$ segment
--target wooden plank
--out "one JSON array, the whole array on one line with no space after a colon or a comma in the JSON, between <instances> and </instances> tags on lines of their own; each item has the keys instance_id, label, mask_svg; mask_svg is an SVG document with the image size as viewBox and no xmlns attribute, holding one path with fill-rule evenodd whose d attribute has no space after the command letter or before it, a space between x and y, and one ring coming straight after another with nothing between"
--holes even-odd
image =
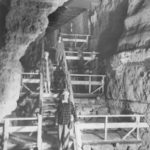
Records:
<instances>
[{"instance_id":1,"label":"wooden plank","mask_svg":"<svg viewBox=\"0 0 150 150\"><path fill-rule=\"evenodd\" d=\"M89 76L94 77L100 77L104 78L106 76L104 75L89 74L70 74L71 77L77 77L75 76L79 77L82 76L87 77L91 77Z\"/></svg>"},{"instance_id":2,"label":"wooden plank","mask_svg":"<svg viewBox=\"0 0 150 150\"><path fill-rule=\"evenodd\" d=\"M104 129L105 125L105 123L80 123L79 126L80 129L82 130L91 129L89 130L100 129ZM109 123L107 124L107 128L111 129L124 128L132 128L137 127L136 121L135 123L123 122L125 123ZM141 128L148 128L149 127L147 123L139 123L138 127Z\"/></svg>"},{"instance_id":3,"label":"wooden plank","mask_svg":"<svg viewBox=\"0 0 150 150\"><path fill-rule=\"evenodd\" d=\"M69 60L79 60L80 59L79 56L66 56L66 59ZM90 57L86 56L83 56L83 59L89 61L89 60L93 60L93 57L89 56Z\"/></svg>"},{"instance_id":4,"label":"wooden plank","mask_svg":"<svg viewBox=\"0 0 150 150\"><path fill-rule=\"evenodd\" d=\"M28 120L32 121L37 120L37 117L25 117L23 118L7 118L4 120L15 121L28 121L26 120L30 121Z\"/></svg>"},{"instance_id":5,"label":"wooden plank","mask_svg":"<svg viewBox=\"0 0 150 150\"><path fill-rule=\"evenodd\" d=\"M75 80L71 80L72 85L89 85L90 83L89 81L85 81ZM96 85L102 85L102 83L98 81L91 81L91 85L91 86Z\"/></svg>"},{"instance_id":6,"label":"wooden plank","mask_svg":"<svg viewBox=\"0 0 150 150\"><path fill-rule=\"evenodd\" d=\"M9 131L10 133L15 132L37 132L38 129L37 126L17 126L13 127L9 127Z\"/></svg>"},{"instance_id":7,"label":"wooden plank","mask_svg":"<svg viewBox=\"0 0 150 150\"><path fill-rule=\"evenodd\" d=\"M7 150L8 145L9 133L9 120L6 119L4 122L4 135L3 142L4 140L3 146L3 150Z\"/></svg>"},{"instance_id":8,"label":"wooden plank","mask_svg":"<svg viewBox=\"0 0 150 150\"><path fill-rule=\"evenodd\" d=\"M94 51L92 52L85 52L85 51L81 53L84 55L91 55L89 56L98 54L100 53ZM72 53L72 55L76 54L76 55L80 53L77 51L65 51L65 54L71 55Z\"/></svg>"},{"instance_id":9,"label":"wooden plank","mask_svg":"<svg viewBox=\"0 0 150 150\"><path fill-rule=\"evenodd\" d=\"M33 72L23 72L22 75L41 75L39 73Z\"/></svg>"},{"instance_id":10,"label":"wooden plank","mask_svg":"<svg viewBox=\"0 0 150 150\"><path fill-rule=\"evenodd\" d=\"M86 34L73 34L61 33L62 36L80 36L87 37L88 35L88 37L92 35Z\"/></svg>"},{"instance_id":11,"label":"wooden plank","mask_svg":"<svg viewBox=\"0 0 150 150\"><path fill-rule=\"evenodd\" d=\"M75 39L67 38L63 38L63 42L78 42L87 43L89 41L86 39Z\"/></svg>"},{"instance_id":12,"label":"wooden plank","mask_svg":"<svg viewBox=\"0 0 150 150\"><path fill-rule=\"evenodd\" d=\"M38 127L37 140L37 144L38 150L42 150L42 117L39 113L38 115Z\"/></svg>"},{"instance_id":13,"label":"wooden plank","mask_svg":"<svg viewBox=\"0 0 150 150\"><path fill-rule=\"evenodd\" d=\"M106 117L105 120L105 127L104 125L105 129L105 135L104 140L106 141L107 140L108 132L108 117Z\"/></svg>"},{"instance_id":14,"label":"wooden plank","mask_svg":"<svg viewBox=\"0 0 150 150\"><path fill-rule=\"evenodd\" d=\"M143 141L139 140L131 140L133 139L127 140L121 140L117 139L119 140L113 139L112 140L108 140L104 141L106 140L103 140L99 141L101 140L97 141L89 141L87 142L83 141L82 144L85 145L98 145L105 144L109 144L112 143L110 144L115 143L119 143L126 144L130 143L131 144L140 143Z\"/></svg>"},{"instance_id":15,"label":"wooden plank","mask_svg":"<svg viewBox=\"0 0 150 150\"><path fill-rule=\"evenodd\" d=\"M25 83L40 83L40 79L22 79L22 82Z\"/></svg>"},{"instance_id":16,"label":"wooden plank","mask_svg":"<svg viewBox=\"0 0 150 150\"><path fill-rule=\"evenodd\" d=\"M107 117L112 118L126 118L127 117L136 118L137 115L128 115L124 114L126 115L120 114L122 115L78 115L78 117L83 118L81 117L94 118L103 118L107 116ZM143 115L139 115L137 116L144 117L144 115Z\"/></svg>"}]
</instances>

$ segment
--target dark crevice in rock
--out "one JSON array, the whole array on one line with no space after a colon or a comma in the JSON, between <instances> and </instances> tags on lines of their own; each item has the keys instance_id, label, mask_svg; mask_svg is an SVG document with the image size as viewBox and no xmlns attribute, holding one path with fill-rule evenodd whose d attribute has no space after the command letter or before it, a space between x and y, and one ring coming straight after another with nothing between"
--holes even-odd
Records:
<instances>
[{"instance_id":1,"label":"dark crevice in rock","mask_svg":"<svg viewBox=\"0 0 150 150\"><path fill-rule=\"evenodd\" d=\"M112 54L116 52L118 44L118 40L119 40L123 32L124 26L124 21L127 15L128 1L124 0L126 1L119 2L121 3L116 7L114 11L106 12L103 13L107 13L108 21L106 29L100 34L97 47L97 52L100 49L101 56L104 57L108 57L112 55ZM102 21L100 17L99 19L102 23L103 25L103 19ZM100 25L101 27L101 22Z\"/></svg>"},{"instance_id":2,"label":"dark crevice in rock","mask_svg":"<svg viewBox=\"0 0 150 150\"><path fill-rule=\"evenodd\" d=\"M5 44L5 39L7 30L6 29L6 21L5 23L6 16L9 10L9 8L8 8L10 4L10 0L5 1L5 0L1 1L0 2L0 50Z\"/></svg>"}]
</instances>

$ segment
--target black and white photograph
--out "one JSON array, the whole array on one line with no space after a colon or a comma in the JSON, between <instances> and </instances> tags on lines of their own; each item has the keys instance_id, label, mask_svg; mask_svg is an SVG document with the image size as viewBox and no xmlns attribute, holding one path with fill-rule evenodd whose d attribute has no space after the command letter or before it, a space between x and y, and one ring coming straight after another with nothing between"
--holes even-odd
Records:
<instances>
[{"instance_id":1,"label":"black and white photograph","mask_svg":"<svg viewBox=\"0 0 150 150\"><path fill-rule=\"evenodd\" d=\"M0 150L150 150L150 0L0 0Z\"/></svg>"}]
</instances>

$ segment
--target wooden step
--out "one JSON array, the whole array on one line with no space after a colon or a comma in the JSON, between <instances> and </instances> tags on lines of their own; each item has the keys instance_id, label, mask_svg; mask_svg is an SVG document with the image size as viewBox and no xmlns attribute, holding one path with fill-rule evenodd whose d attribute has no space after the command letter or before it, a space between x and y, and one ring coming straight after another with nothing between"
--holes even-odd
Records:
<instances>
[{"instance_id":1,"label":"wooden step","mask_svg":"<svg viewBox=\"0 0 150 150\"><path fill-rule=\"evenodd\" d=\"M52 109L50 110L43 110L43 114L48 113L55 113L56 111L56 109Z\"/></svg>"}]
</instances>

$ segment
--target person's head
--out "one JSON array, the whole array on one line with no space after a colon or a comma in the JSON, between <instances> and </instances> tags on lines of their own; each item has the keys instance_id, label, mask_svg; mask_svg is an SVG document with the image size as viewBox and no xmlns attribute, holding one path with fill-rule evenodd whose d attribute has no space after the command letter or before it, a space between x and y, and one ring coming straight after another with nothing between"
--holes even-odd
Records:
<instances>
[{"instance_id":1,"label":"person's head","mask_svg":"<svg viewBox=\"0 0 150 150\"><path fill-rule=\"evenodd\" d=\"M62 102L63 103L68 103L69 95L69 94L68 90L65 89L62 94L63 97Z\"/></svg>"},{"instance_id":2,"label":"person's head","mask_svg":"<svg viewBox=\"0 0 150 150\"><path fill-rule=\"evenodd\" d=\"M46 51L45 50L44 55L45 59L48 59L49 55L50 54Z\"/></svg>"}]
</instances>

